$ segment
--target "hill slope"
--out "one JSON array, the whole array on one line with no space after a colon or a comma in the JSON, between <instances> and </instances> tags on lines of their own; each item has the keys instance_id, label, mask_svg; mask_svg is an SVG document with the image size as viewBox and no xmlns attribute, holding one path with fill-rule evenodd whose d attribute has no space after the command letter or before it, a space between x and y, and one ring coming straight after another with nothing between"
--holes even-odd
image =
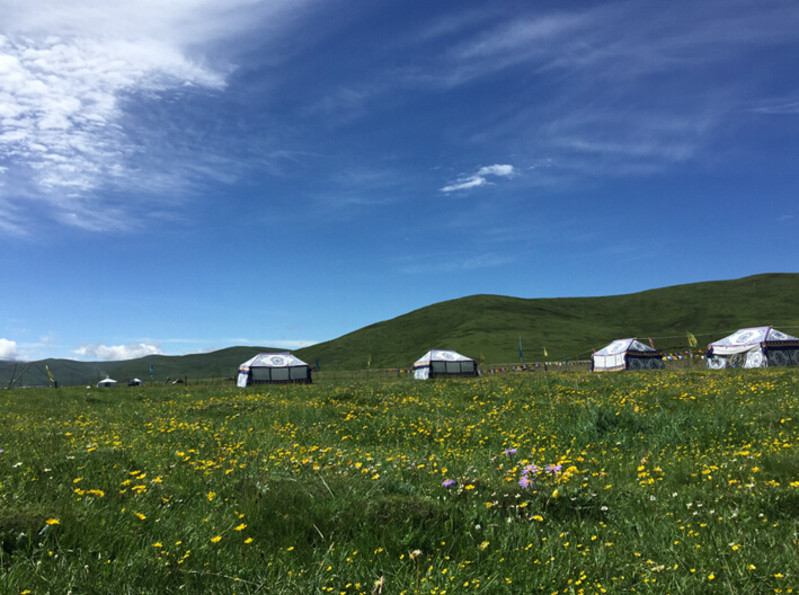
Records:
<instances>
[{"instance_id":1,"label":"hill slope","mask_svg":"<svg viewBox=\"0 0 799 595\"><path fill-rule=\"evenodd\" d=\"M493 295L475 295L439 303L352 332L339 338L293 352L313 366L317 361L323 370L364 370L370 360L373 368L408 367L430 348L453 349L491 364L520 362L518 350L520 336L526 362L543 361L546 347L549 361L587 359L593 349L598 349L614 339L627 337L652 338L657 348L667 351L687 349L686 330L696 335L701 347L741 327L770 325L799 336L799 274L765 274L734 280L682 285L617 296L579 298L527 299ZM25 376L16 385L47 385L46 363L61 385L92 384L107 374L121 381L134 377L150 380L149 367L153 364L155 382L171 378L226 378L234 376L238 365L259 351L280 351L262 347L233 347L210 353L181 356L153 356L121 362L80 362L69 360L47 360L29 363L0 362L0 388L8 385L12 377Z\"/></svg>"},{"instance_id":2,"label":"hill slope","mask_svg":"<svg viewBox=\"0 0 799 595\"><path fill-rule=\"evenodd\" d=\"M598 349L614 339L634 336L654 339L656 347L665 351L687 349L686 331L693 333L701 346L741 327L772 325L794 335L799 327L799 274L765 274L736 280L688 284L624 295L582 298L526 299L492 295L476 295L435 304L380 323L374 324L331 341L298 350L295 354L312 364L318 359L320 366L336 369L364 369L370 357L373 367L408 367L429 348L453 349L471 357L483 356L488 363L510 363L519 361L518 344L521 336L525 361L542 361L545 347L550 360L589 358L592 348Z\"/></svg>"}]
</instances>

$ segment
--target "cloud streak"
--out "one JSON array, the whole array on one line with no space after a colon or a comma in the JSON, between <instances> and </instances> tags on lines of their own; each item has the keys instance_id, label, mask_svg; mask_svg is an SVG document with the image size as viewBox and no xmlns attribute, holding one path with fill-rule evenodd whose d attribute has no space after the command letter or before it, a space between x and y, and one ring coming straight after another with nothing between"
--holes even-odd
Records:
<instances>
[{"instance_id":1,"label":"cloud streak","mask_svg":"<svg viewBox=\"0 0 799 595\"><path fill-rule=\"evenodd\" d=\"M252 28L265 18L267 33L301 7L303 3L234 0L221 4L207 0L177 0L166 4L149 0L99 4L89 0L78 0L67 4L53 0L31 3L18 0L0 0L3 19L0 29L0 200L7 206L0 214L0 228L13 233L24 233L24 219L17 214L32 210L67 225L89 229L112 229L126 225L132 211L142 212L142 203L156 200L145 195L179 195L191 177L206 177L211 170L230 172L230 167L203 167L203 155L166 151L164 156L158 154L160 139L131 121L129 106L164 99L183 101L198 94L223 91L234 68L213 47ZM115 195L128 193L136 187L135 203ZM163 123L155 122L153 130L158 130Z\"/></svg>"},{"instance_id":2,"label":"cloud streak","mask_svg":"<svg viewBox=\"0 0 799 595\"><path fill-rule=\"evenodd\" d=\"M107 346L102 344L88 345L84 345L77 349L73 350L72 354L85 358L106 361L117 361L140 358L150 355L164 355L159 345L143 343L133 344Z\"/></svg>"},{"instance_id":3,"label":"cloud streak","mask_svg":"<svg viewBox=\"0 0 799 595\"><path fill-rule=\"evenodd\" d=\"M451 29L429 39L432 57L426 70L409 72L409 82L452 91L470 91L493 78L524 80L524 87L518 88L518 109L506 109L493 115L492 124L474 133L474 123L465 119L462 124L464 139L474 145L487 145L504 140L515 154L535 152L552 157L567 171L604 175L649 174L692 159L701 158L751 104L760 105L755 111L766 114L795 114L799 109L793 100L770 102L767 94L778 68L749 72L746 77L735 76L743 63L770 47L784 59L795 44L799 15L787 4L775 1L757 5L733 1L721 11L708 10L708 3L680 3L681 10L653 11L630 2L606 3L581 10L557 11L533 10L502 14L499 10L486 11L483 27L476 30L467 21L455 43ZM464 178L446 186L447 191L464 190L485 184L485 180ZM440 42L440 52L431 50Z\"/></svg>"},{"instance_id":4,"label":"cloud streak","mask_svg":"<svg viewBox=\"0 0 799 595\"><path fill-rule=\"evenodd\" d=\"M514 166L506 164L495 164L493 165L481 167L476 173L460 177L456 181L441 188L441 192L447 193L452 192L471 189L489 184L489 177L506 177L511 176L515 173Z\"/></svg>"}]
</instances>

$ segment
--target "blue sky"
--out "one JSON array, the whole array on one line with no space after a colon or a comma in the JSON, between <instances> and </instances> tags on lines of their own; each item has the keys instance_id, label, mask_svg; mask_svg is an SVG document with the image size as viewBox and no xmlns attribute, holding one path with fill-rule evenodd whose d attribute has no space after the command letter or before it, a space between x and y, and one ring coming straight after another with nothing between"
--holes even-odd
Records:
<instances>
[{"instance_id":1,"label":"blue sky","mask_svg":"<svg viewBox=\"0 0 799 595\"><path fill-rule=\"evenodd\" d=\"M799 11L794 1L556 2L413 2L357 0L185 0L100 3L90 0L0 0L0 269L4 278L0 310L0 359L122 359L154 353L183 354L243 344L299 348L441 301L481 292L535 298L620 294L678 284L797 270L799 158Z\"/></svg>"}]
</instances>

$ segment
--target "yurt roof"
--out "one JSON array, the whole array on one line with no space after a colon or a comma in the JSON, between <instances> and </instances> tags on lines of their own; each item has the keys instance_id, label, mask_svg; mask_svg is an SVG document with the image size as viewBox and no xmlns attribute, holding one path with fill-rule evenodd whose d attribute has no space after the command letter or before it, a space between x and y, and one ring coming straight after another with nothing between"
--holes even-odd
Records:
<instances>
[{"instance_id":1,"label":"yurt roof","mask_svg":"<svg viewBox=\"0 0 799 595\"><path fill-rule=\"evenodd\" d=\"M414 367L428 365L434 361L454 362L467 361L474 361L474 358L470 358L451 350L446 350L434 349L429 351L414 363Z\"/></svg>"},{"instance_id":2,"label":"yurt roof","mask_svg":"<svg viewBox=\"0 0 799 595\"><path fill-rule=\"evenodd\" d=\"M615 355L620 353L633 352L652 354L658 353L658 351L652 347L644 344L634 338L627 338L615 340L598 351L593 355Z\"/></svg>"},{"instance_id":3,"label":"yurt roof","mask_svg":"<svg viewBox=\"0 0 799 595\"><path fill-rule=\"evenodd\" d=\"M770 344L787 344L794 343L799 344L799 338L789 335L770 326L763 326L740 329L734 333L708 345L712 348L713 353L722 355L740 353L748 350L763 343Z\"/></svg>"},{"instance_id":4,"label":"yurt roof","mask_svg":"<svg viewBox=\"0 0 799 595\"><path fill-rule=\"evenodd\" d=\"M254 367L284 367L307 366L309 365L292 354L288 352L280 352L276 353L260 353L238 366L240 370L248 370Z\"/></svg>"}]
</instances>

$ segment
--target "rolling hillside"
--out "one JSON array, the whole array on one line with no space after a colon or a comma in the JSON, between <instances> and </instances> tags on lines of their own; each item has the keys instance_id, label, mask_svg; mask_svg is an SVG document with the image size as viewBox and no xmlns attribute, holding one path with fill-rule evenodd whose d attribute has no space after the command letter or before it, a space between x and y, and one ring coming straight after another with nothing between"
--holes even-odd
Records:
<instances>
[{"instance_id":1,"label":"rolling hillside","mask_svg":"<svg viewBox=\"0 0 799 595\"><path fill-rule=\"evenodd\" d=\"M652 338L657 348L667 351L687 349L686 330L697 336L700 347L741 327L770 325L799 336L799 274L765 274L734 280L681 285L624 295L582 298L527 299L493 295L476 295L438 303L352 332L339 338L293 352L313 366L317 361L323 370L364 370L371 359L371 368L408 367L429 348L453 349L470 356L483 358L487 364L519 363L518 345L520 336L526 362L543 361L546 347L549 361L588 359L593 348L598 349L614 339L627 337ZM20 378L14 385L47 385L46 363L61 385L92 384L107 374L121 381L134 377L150 380L149 365L154 367L153 380L163 382L168 378L219 379L234 377L238 365L259 351L281 351L262 347L233 347L210 353L181 356L153 356L121 362L80 362L69 360L47 360L29 363L0 362L0 387L8 386L12 377Z\"/></svg>"},{"instance_id":2,"label":"rolling hillside","mask_svg":"<svg viewBox=\"0 0 799 595\"><path fill-rule=\"evenodd\" d=\"M435 304L386 321L377 323L330 341L299 350L297 355L312 364L318 359L321 368L364 369L371 354L372 367L408 367L429 348L453 349L471 357L483 356L487 363L519 363L518 343L521 336L525 362L542 361L545 346L550 361L588 359L592 350L602 347L614 339L627 337L652 338L659 349L666 351L687 349L686 330L696 335L700 348L740 327L772 325L791 334L799 334L799 274L765 274L735 280L682 285L617 296L580 298L526 299L492 295L477 295Z\"/></svg>"}]
</instances>

